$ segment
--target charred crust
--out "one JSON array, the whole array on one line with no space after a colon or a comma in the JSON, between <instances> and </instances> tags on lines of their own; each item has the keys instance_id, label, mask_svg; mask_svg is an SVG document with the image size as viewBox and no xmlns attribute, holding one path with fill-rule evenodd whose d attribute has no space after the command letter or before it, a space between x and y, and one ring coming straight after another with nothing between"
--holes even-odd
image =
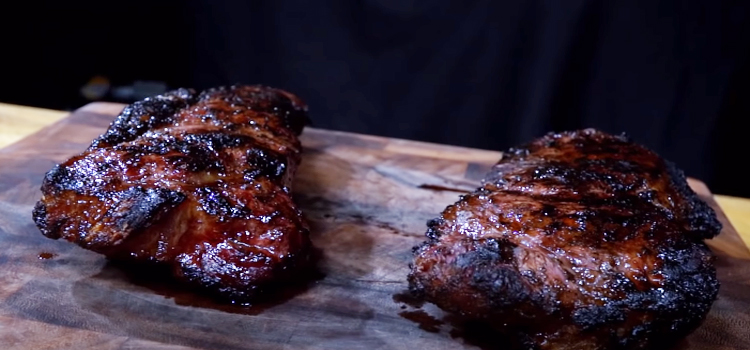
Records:
<instances>
[{"instance_id":1,"label":"charred crust","mask_svg":"<svg viewBox=\"0 0 750 350\"><path fill-rule=\"evenodd\" d=\"M718 219L714 210L693 191L689 186L684 172L673 163L666 160L666 168L671 180L672 184L679 194L683 196L688 203L688 212L684 213L687 218L689 227L694 231L698 232L701 238L708 239L712 238L719 234L722 228L722 224Z\"/></svg>"},{"instance_id":2,"label":"charred crust","mask_svg":"<svg viewBox=\"0 0 750 350\"><path fill-rule=\"evenodd\" d=\"M664 262L662 272L667 278L662 287L641 291L636 290L628 280L622 279L627 289L623 290L625 298L617 300L608 300L603 304L576 308L571 313L572 321L586 331L605 332L614 329L626 329L631 325L628 336L611 335L611 344L631 344L658 334L660 338L679 338L692 332L704 319L718 293L719 285L709 252L701 242L681 247L671 247L662 249L660 256Z\"/></svg>"},{"instance_id":3,"label":"charred crust","mask_svg":"<svg viewBox=\"0 0 750 350\"><path fill-rule=\"evenodd\" d=\"M47 193L52 194L67 190L76 191L83 187L83 183L70 173L66 167L61 165L54 165L45 175L43 180L41 189L43 193Z\"/></svg>"},{"instance_id":4,"label":"charred crust","mask_svg":"<svg viewBox=\"0 0 750 350\"><path fill-rule=\"evenodd\" d=\"M192 133L181 135L161 135L158 137L148 138L138 143L115 146L114 149L124 151L136 156L148 154L165 155L174 152L178 152L185 155L199 157L206 154L220 152L225 149L234 148L250 144L254 145L255 141L250 136L214 131L209 132Z\"/></svg>"},{"instance_id":5,"label":"charred crust","mask_svg":"<svg viewBox=\"0 0 750 350\"><path fill-rule=\"evenodd\" d=\"M118 232L122 232L124 236L128 233L140 230L145 228L168 210L175 207L185 199L185 195L179 192L161 188L152 188L132 187L121 194L119 203L106 214L105 220L111 220Z\"/></svg>"},{"instance_id":6,"label":"charred crust","mask_svg":"<svg viewBox=\"0 0 750 350\"><path fill-rule=\"evenodd\" d=\"M309 245L295 254L291 254L279 261L272 263L273 258L260 252L255 253L258 259L265 259L269 261L259 267L249 267L248 270L254 278L243 278L233 274L240 274L240 271L226 271L222 272L206 267L202 260L209 258L199 253L191 257L195 260L177 262L173 265L174 275L181 277L182 281L188 285L198 288L204 293L214 296L223 301L230 301L234 303L261 302L274 296L274 292L293 284L301 285L312 279L314 271L311 263L315 260Z\"/></svg>"},{"instance_id":7,"label":"charred crust","mask_svg":"<svg viewBox=\"0 0 750 350\"><path fill-rule=\"evenodd\" d=\"M454 262L457 269L473 271L469 279L470 286L479 291L485 296L493 308L502 309L529 299L531 293L514 263L514 251L515 245L506 240L496 239L484 239L471 242L472 249L459 255Z\"/></svg>"},{"instance_id":8,"label":"charred crust","mask_svg":"<svg viewBox=\"0 0 750 350\"><path fill-rule=\"evenodd\" d=\"M426 298L427 296L424 285L423 285L415 278L413 274L409 274L408 278L409 282L407 289L410 294L416 299L420 300Z\"/></svg>"},{"instance_id":9,"label":"charred crust","mask_svg":"<svg viewBox=\"0 0 750 350\"><path fill-rule=\"evenodd\" d=\"M310 121L307 115L307 106L299 98L281 90L258 85L252 86L248 86L232 85L213 88L203 91L198 97L199 101L213 100L218 99L226 102L231 105L252 106L252 109L259 112L264 112L273 114L282 119L284 126L297 135L301 133L305 125L309 124Z\"/></svg>"},{"instance_id":10,"label":"charred crust","mask_svg":"<svg viewBox=\"0 0 750 350\"><path fill-rule=\"evenodd\" d=\"M255 284L241 286L235 285L229 285L224 282L222 276L211 274L213 271L201 265L183 263L175 265L175 274L181 278L187 284L200 289L205 293L235 301L249 300L257 298L259 286Z\"/></svg>"},{"instance_id":11,"label":"charred crust","mask_svg":"<svg viewBox=\"0 0 750 350\"><path fill-rule=\"evenodd\" d=\"M199 102L217 99L226 102L231 106L238 109L247 108L259 112L269 113L279 118L284 126L298 136L301 132L305 125L309 124L306 105L297 97L284 91L262 86L244 86L235 85L209 89L197 94L194 90L182 88L136 102L125 107L110 125L107 131L92 142L91 148L111 146L134 140L149 131L163 126L172 124L176 115L181 111ZM204 118L211 119L212 115L208 113Z\"/></svg>"},{"instance_id":12,"label":"charred crust","mask_svg":"<svg viewBox=\"0 0 750 350\"><path fill-rule=\"evenodd\" d=\"M262 176L271 179L277 179L282 177L287 171L287 166L286 157L277 154L274 152L255 147L257 148L252 148L247 151L247 160L249 167L244 173L244 177L248 182Z\"/></svg>"},{"instance_id":13,"label":"charred crust","mask_svg":"<svg viewBox=\"0 0 750 350\"><path fill-rule=\"evenodd\" d=\"M106 171L107 165L103 163L97 166L97 169L84 171L74 165L67 166L59 164L52 167L45 175L42 182L41 189L42 193L55 197L54 196L67 191L72 191L79 194L90 193L96 193L101 194L101 188L102 182L97 182L93 180L98 176L97 171Z\"/></svg>"},{"instance_id":14,"label":"charred crust","mask_svg":"<svg viewBox=\"0 0 750 350\"><path fill-rule=\"evenodd\" d=\"M582 307L574 310L571 316L573 322L577 325L581 327L584 331L588 331L602 325L611 324L617 324L626 320L626 307L620 303L613 303L609 302L602 306L595 305Z\"/></svg>"},{"instance_id":15,"label":"charred crust","mask_svg":"<svg viewBox=\"0 0 750 350\"><path fill-rule=\"evenodd\" d=\"M49 238L53 239L57 239L61 238L61 233L60 229L61 221L52 222L47 212L47 207L42 201L38 201L34 207L32 213L32 217L35 223L42 233L44 235Z\"/></svg>"},{"instance_id":16,"label":"charred crust","mask_svg":"<svg viewBox=\"0 0 750 350\"><path fill-rule=\"evenodd\" d=\"M206 148L214 152L218 152L228 148L235 148L241 146L255 143L254 139L246 135L232 134L224 132L207 132L205 133L193 133L185 135L174 144L176 148L184 152L192 150L196 147Z\"/></svg>"},{"instance_id":17,"label":"charred crust","mask_svg":"<svg viewBox=\"0 0 750 350\"><path fill-rule=\"evenodd\" d=\"M492 309L499 311L530 300L531 293L528 288L519 272L510 266L501 266L490 269L485 269L477 268L471 277L470 282L470 286L481 292L484 297L486 297L490 304Z\"/></svg>"},{"instance_id":18,"label":"charred crust","mask_svg":"<svg viewBox=\"0 0 750 350\"><path fill-rule=\"evenodd\" d=\"M545 301L531 290L515 264L514 249L516 245L506 240L498 239L482 239L474 242L475 248L480 254L474 256L474 271L471 277L471 285L488 299L490 307L495 310L505 310L510 307L528 304L544 308Z\"/></svg>"},{"instance_id":19,"label":"charred crust","mask_svg":"<svg viewBox=\"0 0 750 350\"><path fill-rule=\"evenodd\" d=\"M123 110L115 119L107 131L92 143L92 147L102 147L121 143L131 141L142 135L148 131L160 126L171 123L175 115L182 109L186 108L195 101L195 91L188 89L178 89L161 95L150 97L127 106Z\"/></svg>"},{"instance_id":20,"label":"charred crust","mask_svg":"<svg viewBox=\"0 0 750 350\"><path fill-rule=\"evenodd\" d=\"M210 215L219 217L224 219L229 218L248 218L251 214L249 210L244 206L233 204L221 190L217 190L209 187L204 187L196 190L197 200L200 205L202 210Z\"/></svg>"},{"instance_id":21,"label":"charred crust","mask_svg":"<svg viewBox=\"0 0 750 350\"><path fill-rule=\"evenodd\" d=\"M425 234L428 239L432 240L436 240L442 235L440 231L440 226L444 223L444 219L440 218L435 218L433 219L432 219L427 222L427 226L428 228Z\"/></svg>"},{"instance_id":22,"label":"charred crust","mask_svg":"<svg viewBox=\"0 0 750 350\"><path fill-rule=\"evenodd\" d=\"M35 205L32 212L32 217L36 224L46 236L47 230L47 216L46 205L42 201L38 201Z\"/></svg>"},{"instance_id":23,"label":"charred crust","mask_svg":"<svg viewBox=\"0 0 750 350\"><path fill-rule=\"evenodd\" d=\"M424 250L425 249L429 246L435 243L437 241L430 240L426 240L412 247L411 252L412 250L412 254L416 255L420 253L420 251ZM414 266L409 266L412 267Z\"/></svg>"}]
</instances>

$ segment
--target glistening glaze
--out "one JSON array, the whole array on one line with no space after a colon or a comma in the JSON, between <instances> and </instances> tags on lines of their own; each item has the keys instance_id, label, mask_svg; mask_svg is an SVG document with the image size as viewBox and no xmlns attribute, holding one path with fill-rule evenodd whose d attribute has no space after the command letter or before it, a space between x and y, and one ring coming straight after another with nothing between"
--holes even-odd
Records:
<instances>
[{"instance_id":1,"label":"glistening glaze","mask_svg":"<svg viewBox=\"0 0 750 350\"><path fill-rule=\"evenodd\" d=\"M721 227L713 211L690 190L682 172L653 152L621 136L614 136L591 129L548 135L523 146L509 150L484 179L482 187L445 209L440 217L428 222L427 242L415 248L415 258L409 278L412 291L446 310L466 318L487 321L524 342L527 347L543 349L637 349L671 342L689 333L701 323L716 297L719 288L712 255L702 240L718 235Z\"/></svg>"},{"instance_id":2,"label":"glistening glaze","mask_svg":"<svg viewBox=\"0 0 750 350\"><path fill-rule=\"evenodd\" d=\"M300 160L301 146L297 137L307 121L306 107L296 96L281 90L258 86L233 86L208 90L198 94L192 90L181 89L140 101L126 107L105 133L93 141L86 151L56 166L46 174L42 187L43 196L35 208L34 219L43 234L54 239L62 238L117 260L158 263L168 266L177 279L237 301L250 300L267 287L293 278L309 265L311 246L307 225L291 197L292 178Z\"/></svg>"}]
</instances>

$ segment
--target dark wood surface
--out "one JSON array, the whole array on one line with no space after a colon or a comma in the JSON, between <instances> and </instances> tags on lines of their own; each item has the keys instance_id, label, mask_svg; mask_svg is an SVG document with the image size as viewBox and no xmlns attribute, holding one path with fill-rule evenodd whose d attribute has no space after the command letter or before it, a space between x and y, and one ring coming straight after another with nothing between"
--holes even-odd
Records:
<instances>
[{"instance_id":1,"label":"dark wood surface","mask_svg":"<svg viewBox=\"0 0 750 350\"><path fill-rule=\"evenodd\" d=\"M423 240L426 221L457 200L461 190L470 190L501 153L321 130L308 128L301 139L306 150L293 191L311 224L314 244L322 251L321 277L304 289L299 289L270 303L248 307L217 304L204 297L176 288L164 279L142 271L133 272L108 263L103 257L63 241L53 241L42 236L31 221L31 208L40 195L38 188L43 175L53 164L83 150L93 137L102 132L122 105L92 104L33 136L0 151L0 349L440 349L481 348L484 342L452 322L432 305L420 306L403 297L411 247ZM678 346L688 349L750 349L750 253L722 214L726 229L711 244L718 256L717 263L722 284L720 296L703 326ZM697 180L690 184L715 206L708 189Z\"/></svg>"}]
</instances>

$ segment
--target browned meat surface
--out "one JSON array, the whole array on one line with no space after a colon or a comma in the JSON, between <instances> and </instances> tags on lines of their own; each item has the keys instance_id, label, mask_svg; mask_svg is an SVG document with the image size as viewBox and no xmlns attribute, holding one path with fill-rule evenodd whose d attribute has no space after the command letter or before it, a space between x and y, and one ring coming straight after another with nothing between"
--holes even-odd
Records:
<instances>
[{"instance_id":1,"label":"browned meat surface","mask_svg":"<svg viewBox=\"0 0 750 350\"><path fill-rule=\"evenodd\" d=\"M307 120L306 107L296 96L281 90L257 86L235 86L208 90L199 94L191 90L181 89L135 103L125 108L105 133L93 141L88 149L51 169L45 176L42 186L43 195L33 213L35 222L45 236L55 239L63 238L115 260L133 262L154 262L170 268L176 279L238 301L250 300L268 287L292 278L309 264L311 248L307 225L292 199L290 185L299 161L301 148L298 138Z\"/></svg>"},{"instance_id":2,"label":"browned meat surface","mask_svg":"<svg viewBox=\"0 0 750 350\"><path fill-rule=\"evenodd\" d=\"M615 136L589 129L548 135L520 148L511 149L486 177L481 188L445 209L440 217L428 222L427 242L415 248L415 260L408 278L411 290L443 309L467 319L485 320L530 349L637 349L671 342L690 333L701 323L717 295L719 286L711 253L703 241L718 234L721 227L713 211L690 190L682 172L656 154L622 136Z\"/></svg>"}]
</instances>

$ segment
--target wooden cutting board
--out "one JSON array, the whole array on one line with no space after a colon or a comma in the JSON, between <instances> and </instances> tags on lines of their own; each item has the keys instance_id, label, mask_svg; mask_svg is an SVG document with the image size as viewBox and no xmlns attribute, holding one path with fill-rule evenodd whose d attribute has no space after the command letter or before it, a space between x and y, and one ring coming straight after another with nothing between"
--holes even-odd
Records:
<instances>
[{"instance_id":1,"label":"wooden cutting board","mask_svg":"<svg viewBox=\"0 0 750 350\"><path fill-rule=\"evenodd\" d=\"M207 299L179 289L143 271L134 273L109 264L103 257L63 241L50 240L42 236L31 221L31 208L40 195L38 188L43 175L53 164L81 151L104 129L123 105L98 103L86 106L65 119L0 152L0 349L429 349L482 348L483 341L459 325L451 324L434 305L414 306L403 295L412 246L422 241L426 221L457 200L461 190L473 190L489 166L499 159L501 153L307 128L302 137L305 152L295 185L295 196L311 224L314 244L322 250L321 277L304 290L298 290L268 304L249 307L216 304ZM711 244L719 256L717 264L722 285L720 295L704 325L678 346L687 349L741 349L750 347L750 260L750 253L720 211L725 230ZM707 188L696 180L690 184L718 210Z\"/></svg>"}]
</instances>

